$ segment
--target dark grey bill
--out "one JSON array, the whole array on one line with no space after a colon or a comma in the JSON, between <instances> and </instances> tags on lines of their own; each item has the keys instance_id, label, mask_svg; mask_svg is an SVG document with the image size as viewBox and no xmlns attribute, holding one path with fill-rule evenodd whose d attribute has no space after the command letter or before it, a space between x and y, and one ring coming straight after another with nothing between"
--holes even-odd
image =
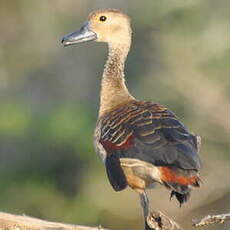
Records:
<instances>
[{"instance_id":1,"label":"dark grey bill","mask_svg":"<svg viewBox=\"0 0 230 230\"><path fill-rule=\"evenodd\" d=\"M82 27L77 31L67 35L62 38L62 44L64 44L64 46L67 46L82 42L89 41L91 41L97 39L97 37L96 33L95 33L89 29L89 25L87 21L86 23L84 23Z\"/></svg>"}]
</instances>

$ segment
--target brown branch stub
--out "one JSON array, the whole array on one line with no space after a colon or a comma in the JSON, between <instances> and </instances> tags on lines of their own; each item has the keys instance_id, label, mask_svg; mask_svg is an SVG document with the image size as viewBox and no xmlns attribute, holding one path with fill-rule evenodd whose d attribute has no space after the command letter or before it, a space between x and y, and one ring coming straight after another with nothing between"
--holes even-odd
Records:
<instances>
[{"instance_id":1,"label":"brown branch stub","mask_svg":"<svg viewBox=\"0 0 230 230\"><path fill-rule=\"evenodd\" d=\"M162 213L163 212L157 211L152 211L148 216L146 222L146 230L148 229L148 230L152 229L153 230L183 230L176 222Z\"/></svg>"},{"instance_id":2,"label":"brown branch stub","mask_svg":"<svg viewBox=\"0 0 230 230\"><path fill-rule=\"evenodd\" d=\"M197 221L194 223L193 224L194 227L198 227L205 226L218 223L219 224L223 224L225 221L230 220L230 213L226 214L222 214L214 215L209 215L203 218L199 221Z\"/></svg>"},{"instance_id":3,"label":"brown branch stub","mask_svg":"<svg viewBox=\"0 0 230 230\"><path fill-rule=\"evenodd\" d=\"M98 227L92 227L77 225L66 224L62 223L54 222L47 221L27 216L15 215L2 212L0 212L0 230L107 230L100 226Z\"/></svg>"}]
</instances>

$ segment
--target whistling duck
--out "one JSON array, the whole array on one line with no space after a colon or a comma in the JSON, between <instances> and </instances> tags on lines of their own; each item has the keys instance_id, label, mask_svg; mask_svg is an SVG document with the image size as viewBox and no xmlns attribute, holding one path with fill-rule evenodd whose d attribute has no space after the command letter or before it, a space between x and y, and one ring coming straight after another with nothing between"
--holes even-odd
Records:
<instances>
[{"instance_id":1,"label":"whistling duck","mask_svg":"<svg viewBox=\"0 0 230 230\"><path fill-rule=\"evenodd\" d=\"M124 71L125 61L130 48L132 31L129 17L120 11L115 9L108 9L104 10L93 11L89 16L87 20L79 30L63 37L62 43L67 46L86 41L93 41L104 42L108 43L109 53L102 77L101 86L99 116L95 131L95 148L105 165L108 178L114 190L119 191L124 189L129 186L140 194L140 200L143 208L144 216L147 217L149 210L149 204L145 189L157 182L163 185L171 191L171 197L174 195L179 202L181 204L187 201L192 187L199 187L200 180L198 173L200 166L200 160L198 154L200 138L190 133L187 129L177 118L175 114L162 105L153 102L137 100L131 95L126 86L124 76Z\"/></svg>"}]
</instances>

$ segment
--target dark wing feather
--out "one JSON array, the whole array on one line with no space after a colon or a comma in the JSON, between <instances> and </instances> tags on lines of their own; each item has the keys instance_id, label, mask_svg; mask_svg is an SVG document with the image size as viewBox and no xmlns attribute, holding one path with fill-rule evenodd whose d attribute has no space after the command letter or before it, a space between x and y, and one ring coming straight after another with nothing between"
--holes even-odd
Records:
<instances>
[{"instance_id":1,"label":"dark wing feather","mask_svg":"<svg viewBox=\"0 0 230 230\"><path fill-rule=\"evenodd\" d=\"M111 154L113 155L109 155L106 159L106 163L105 161L107 175L109 179L110 183L115 191L119 191L125 189L127 185L126 179L123 171L120 165L119 157L115 154Z\"/></svg>"}]
</instances>

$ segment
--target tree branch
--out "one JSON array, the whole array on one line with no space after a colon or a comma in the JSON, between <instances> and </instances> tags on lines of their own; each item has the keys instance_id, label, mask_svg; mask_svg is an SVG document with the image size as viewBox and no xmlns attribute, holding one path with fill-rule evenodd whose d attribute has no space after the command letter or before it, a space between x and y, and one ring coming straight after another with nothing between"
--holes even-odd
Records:
<instances>
[{"instance_id":1,"label":"tree branch","mask_svg":"<svg viewBox=\"0 0 230 230\"><path fill-rule=\"evenodd\" d=\"M0 213L0 230L109 230L102 227L94 227L75 225L47 221L36 218L31 217L22 215L15 215L7 213L1 212ZM176 222L159 211L151 211L146 220L145 226L145 230L183 230Z\"/></svg>"},{"instance_id":2,"label":"tree branch","mask_svg":"<svg viewBox=\"0 0 230 230\"><path fill-rule=\"evenodd\" d=\"M222 214L214 215L209 215L203 218L199 221L196 221L193 225L194 227L198 227L205 226L218 223L221 224L223 224L225 221L230 220L230 213L226 214Z\"/></svg>"},{"instance_id":3,"label":"tree branch","mask_svg":"<svg viewBox=\"0 0 230 230\"><path fill-rule=\"evenodd\" d=\"M152 211L148 216L145 225L145 230L183 230L176 222L162 213L163 212L157 211Z\"/></svg>"},{"instance_id":4,"label":"tree branch","mask_svg":"<svg viewBox=\"0 0 230 230\"><path fill-rule=\"evenodd\" d=\"M66 224L54 222L51 222L31 217L25 216L16 215L0 212L0 230L106 230L106 229L99 226L100 227L92 227L76 225Z\"/></svg>"}]
</instances>

